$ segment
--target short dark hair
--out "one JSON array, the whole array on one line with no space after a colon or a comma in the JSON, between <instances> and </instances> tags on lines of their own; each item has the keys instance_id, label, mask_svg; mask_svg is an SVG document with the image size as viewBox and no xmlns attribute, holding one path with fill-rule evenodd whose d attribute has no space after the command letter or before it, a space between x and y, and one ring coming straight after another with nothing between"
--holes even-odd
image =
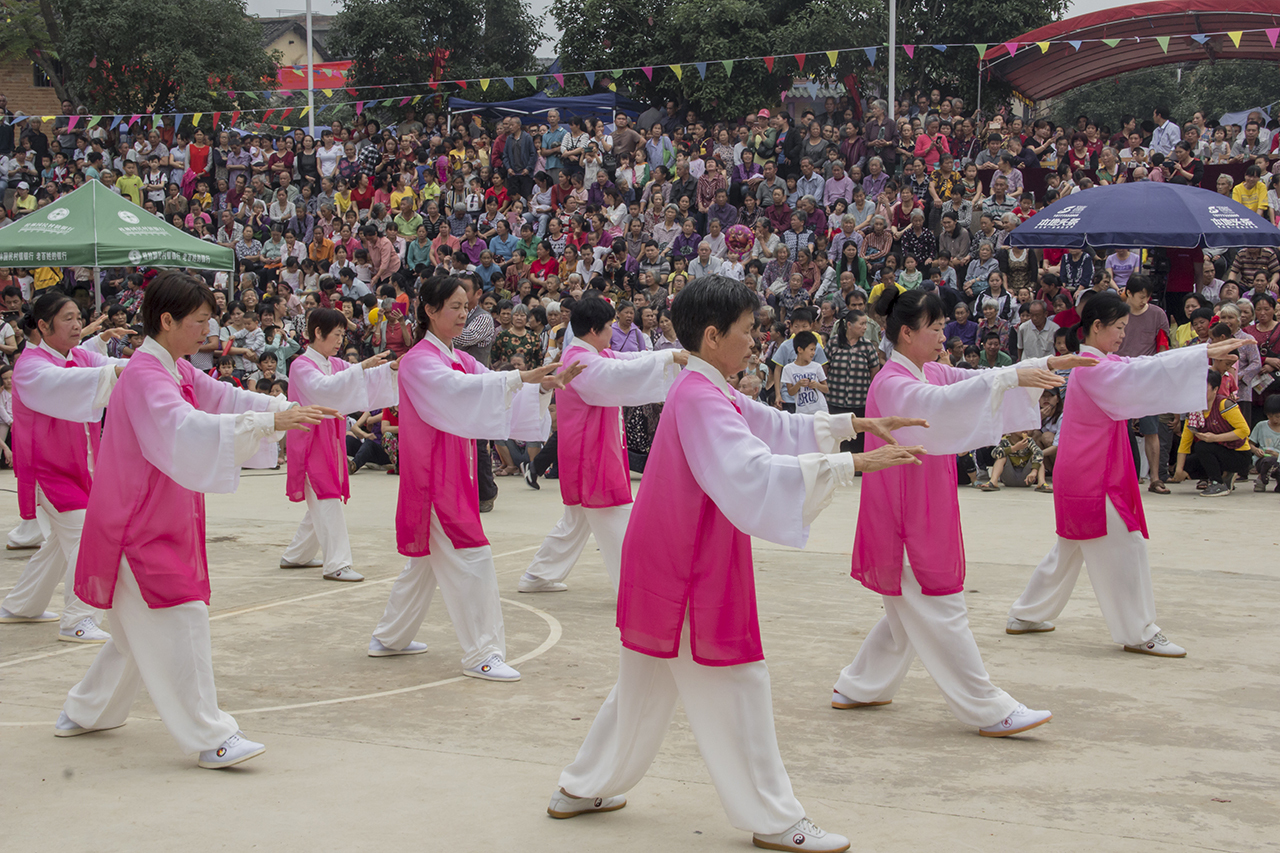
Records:
<instances>
[{"instance_id":1,"label":"short dark hair","mask_svg":"<svg viewBox=\"0 0 1280 853\"><path fill-rule=\"evenodd\" d=\"M346 325L346 316L340 311L333 308L325 308L321 307L313 310L307 318L307 335L309 340L313 341L320 337L328 336L335 328Z\"/></svg>"},{"instance_id":2,"label":"short dark hair","mask_svg":"<svg viewBox=\"0 0 1280 853\"><path fill-rule=\"evenodd\" d=\"M179 321L195 312L202 306L206 306L212 311L217 311L214 295L202 278L177 270L167 270L157 275L146 288L141 308L139 312L145 334L153 338L162 331L162 316L168 313L174 321Z\"/></svg>"},{"instance_id":3,"label":"short dark hair","mask_svg":"<svg viewBox=\"0 0 1280 853\"><path fill-rule=\"evenodd\" d=\"M575 337L581 337L598 331L608 326L613 320L616 315L615 309L604 298L593 296L585 297L573 306L570 322ZM619 303L619 308L624 304L629 305L629 303Z\"/></svg>"},{"instance_id":4,"label":"short dark hair","mask_svg":"<svg viewBox=\"0 0 1280 853\"><path fill-rule=\"evenodd\" d=\"M1153 293L1153 286L1149 277L1141 274L1133 274L1129 278L1126 284L1126 292L1145 292L1149 294Z\"/></svg>"},{"instance_id":5,"label":"short dark hair","mask_svg":"<svg viewBox=\"0 0 1280 853\"><path fill-rule=\"evenodd\" d=\"M679 341L687 351L700 352L706 329L713 326L719 333L725 333L746 313L754 314L760 303L756 295L743 283L721 275L709 275L696 278L678 293L671 306L672 321ZM580 307L575 305L575 316Z\"/></svg>"},{"instance_id":6,"label":"short dark hair","mask_svg":"<svg viewBox=\"0 0 1280 853\"><path fill-rule=\"evenodd\" d=\"M796 334L793 339L793 343L794 349L798 352L810 346L816 346L818 343L818 337L811 331L805 331Z\"/></svg>"}]
</instances>

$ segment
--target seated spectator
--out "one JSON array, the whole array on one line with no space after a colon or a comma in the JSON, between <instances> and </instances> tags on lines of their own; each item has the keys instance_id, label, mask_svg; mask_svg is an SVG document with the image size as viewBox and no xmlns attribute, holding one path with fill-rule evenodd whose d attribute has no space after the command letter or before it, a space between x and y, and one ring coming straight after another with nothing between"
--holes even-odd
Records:
<instances>
[{"instance_id":1,"label":"seated spectator","mask_svg":"<svg viewBox=\"0 0 1280 853\"><path fill-rule=\"evenodd\" d=\"M1208 373L1206 388L1207 410L1188 417L1184 426L1172 482L1179 483L1193 476L1201 478L1204 487L1201 494L1208 497L1230 495L1236 478L1247 474L1252 458L1249 427L1237 404L1221 394L1222 374L1211 369Z\"/></svg>"}]
</instances>

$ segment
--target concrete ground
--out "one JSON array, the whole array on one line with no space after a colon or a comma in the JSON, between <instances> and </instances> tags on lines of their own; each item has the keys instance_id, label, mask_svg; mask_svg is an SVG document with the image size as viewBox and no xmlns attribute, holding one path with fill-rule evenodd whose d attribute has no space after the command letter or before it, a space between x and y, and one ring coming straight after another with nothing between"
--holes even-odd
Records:
<instances>
[{"instance_id":1,"label":"concrete ground","mask_svg":"<svg viewBox=\"0 0 1280 853\"><path fill-rule=\"evenodd\" d=\"M518 595L516 580L561 511L554 481L535 494L516 479L503 479L496 511L484 517L503 593L510 658L525 677L515 685L460 678L457 639L438 599L419 637L432 646L428 655L371 660L365 646L402 560L395 554L393 520L396 480L374 470L356 475L347 517L364 584L324 583L318 571L280 571L275 565L302 512L284 499L282 473L246 474L238 494L208 499L214 657L221 703L269 752L237 769L209 773L178 752L144 693L127 727L72 739L54 739L52 726L66 692L85 671L97 649L56 642L57 624L0 626L0 824L6 850L492 850L729 851L750 849L750 836L730 827L680 713L652 770L619 812L554 822L544 812L561 768L572 759L617 673L617 647L610 590L593 544L579 563L566 594ZM1178 661L1125 654L1111 640L1084 579L1054 634L1013 637L1003 631L1006 610L1052 541L1052 498L1022 490L961 494L969 562L967 594L972 626L994 681L1031 707L1052 709L1054 722L1023 737L992 741L956 721L918 661L891 707L841 712L829 708L830 687L881 613L880 599L847 577L858 491L843 491L819 520L804 552L756 542L756 576L781 749L798 795L817 824L854 837L856 850L1243 851L1280 849L1280 671L1276 605L1280 592L1278 496L1242 490L1221 501L1204 501L1185 483L1166 499L1147 494L1160 625L1191 654ZM31 552L8 552L0 562L0 589L11 588ZM17 523L16 500L6 498L0 531Z\"/></svg>"}]
</instances>

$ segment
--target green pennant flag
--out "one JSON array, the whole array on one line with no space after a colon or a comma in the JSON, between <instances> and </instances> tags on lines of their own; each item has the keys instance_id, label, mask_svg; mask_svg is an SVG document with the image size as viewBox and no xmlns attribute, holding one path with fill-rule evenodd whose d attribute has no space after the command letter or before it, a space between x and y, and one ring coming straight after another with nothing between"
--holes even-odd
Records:
<instances>
[{"instance_id":1,"label":"green pennant flag","mask_svg":"<svg viewBox=\"0 0 1280 853\"><path fill-rule=\"evenodd\" d=\"M1120 42L1122 40L1117 38L1115 39L1102 39L1101 41L1109 47L1115 48Z\"/></svg>"},{"instance_id":2,"label":"green pennant flag","mask_svg":"<svg viewBox=\"0 0 1280 853\"><path fill-rule=\"evenodd\" d=\"M1161 47L1163 53L1167 53L1170 41L1170 37L1166 36L1157 36L1155 39Z\"/></svg>"},{"instance_id":3,"label":"green pennant flag","mask_svg":"<svg viewBox=\"0 0 1280 853\"><path fill-rule=\"evenodd\" d=\"M721 62L724 67L726 72L726 76L731 76L734 64L734 60L725 60Z\"/></svg>"},{"instance_id":4,"label":"green pennant flag","mask_svg":"<svg viewBox=\"0 0 1280 853\"><path fill-rule=\"evenodd\" d=\"M979 54L980 59L984 56L988 48L988 44L976 44L974 45L977 50Z\"/></svg>"},{"instance_id":5,"label":"green pennant flag","mask_svg":"<svg viewBox=\"0 0 1280 853\"><path fill-rule=\"evenodd\" d=\"M532 87L536 89L538 84L536 76L526 76L525 78L530 85Z\"/></svg>"}]
</instances>

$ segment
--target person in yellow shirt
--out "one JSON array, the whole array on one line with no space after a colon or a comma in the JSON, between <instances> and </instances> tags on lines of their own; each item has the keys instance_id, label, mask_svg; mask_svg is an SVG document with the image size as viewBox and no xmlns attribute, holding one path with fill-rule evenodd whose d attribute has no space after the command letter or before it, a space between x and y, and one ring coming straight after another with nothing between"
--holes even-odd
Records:
<instances>
[{"instance_id":1,"label":"person in yellow shirt","mask_svg":"<svg viewBox=\"0 0 1280 853\"><path fill-rule=\"evenodd\" d=\"M399 173L396 178L396 185L390 196L390 209L399 209L401 200L408 198L412 206L417 207L417 197L412 187L408 186L405 173Z\"/></svg>"},{"instance_id":2,"label":"person in yellow shirt","mask_svg":"<svg viewBox=\"0 0 1280 853\"><path fill-rule=\"evenodd\" d=\"M36 210L37 202L35 196L29 192L30 186L26 181L22 181L17 184L17 188L13 204L13 211L16 218L32 213Z\"/></svg>"},{"instance_id":3,"label":"person in yellow shirt","mask_svg":"<svg viewBox=\"0 0 1280 853\"><path fill-rule=\"evenodd\" d=\"M347 210L351 208L352 204L351 191L347 181L339 177L337 184L337 188L334 197L337 216L341 218L345 216Z\"/></svg>"},{"instance_id":4,"label":"person in yellow shirt","mask_svg":"<svg viewBox=\"0 0 1280 853\"><path fill-rule=\"evenodd\" d=\"M1261 168L1255 164L1247 168L1243 182L1235 186L1232 192L1232 199L1260 215L1264 215L1268 207L1267 194L1267 188L1261 180L1262 174Z\"/></svg>"},{"instance_id":5,"label":"person in yellow shirt","mask_svg":"<svg viewBox=\"0 0 1280 853\"><path fill-rule=\"evenodd\" d=\"M33 291L38 294L52 286L60 284L64 280L61 268L41 267L33 270Z\"/></svg>"},{"instance_id":6,"label":"person in yellow shirt","mask_svg":"<svg viewBox=\"0 0 1280 853\"><path fill-rule=\"evenodd\" d=\"M1236 477L1247 474L1252 460L1249 427L1236 402L1220 394L1222 375L1210 369L1207 374L1206 400L1208 409L1188 417L1183 430L1177 457L1176 470L1170 482L1179 483L1195 475L1203 480L1205 487L1200 495L1208 497L1229 495Z\"/></svg>"},{"instance_id":7,"label":"person in yellow shirt","mask_svg":"<svg viewBox=\"0 0 1280 853\"><path fill-rule=\"evenodd\" d=\"M115 182L122 196L139 206L142 205L142 194L143 180L137 175L137 165L135 161L127 160L124 166L124 175Z\"/></svg>"},{"instance_id":8,"label":"person in yellow shirt","mask_svg":"<svg viewBox=\"0 0 1280 853\"><path fill-rule=\"evenodd\" d=\"M870 293L867 300L867 305L874 305L885 288L887 284L891 284L897 288L899 292L904 292L907 288L896 281L894 271L886 268L881 271L880 281L875 284Z\"/></svg>"}]
</instances>

